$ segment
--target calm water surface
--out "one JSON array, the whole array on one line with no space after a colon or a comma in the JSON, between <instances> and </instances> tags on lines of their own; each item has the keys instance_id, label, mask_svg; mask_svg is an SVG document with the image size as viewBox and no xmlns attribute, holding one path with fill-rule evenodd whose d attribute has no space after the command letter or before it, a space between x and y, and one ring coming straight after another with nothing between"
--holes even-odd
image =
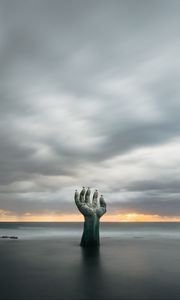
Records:
<instances>
[{"instance_id":1,"label":"calm water surface","mask_svg":"<svg viewBox=\"0 0 180 300\"><path fill-rule=\"evenodd\" d=\"M79 246L83 225L79 223L0 223L0 235L17 235L19 240L8 240L0 239L0 300L54 300L58 299L63 300L105 300L109 299L118 300L140 299L145 300L180 300L180 294L180 223L101 223L101 246L97 249L84 249Z\"/></svg>"},{"instance_id":2,"label":"calm water surface","mask_svg":"<svg viewBox=\"0 0 180 300\"><path fill-rule=\"evenodd\" d=\"M176 222L168 223L159 222L161 223L139 223L101 223L101 227L100 229L102 238L118 238L129 239L133 238L156 239L161 239L165 238L172 239L180 239L180 223ZM73 237L80 237L82 233L83 227L83 223L69 223L45 222L41 223L35 222L21 223L15 222L17 223L2 222L0 225L0 235L17 235L21 239L36 239L66 237L68 238Z\"/></svg>"}]
</instances>

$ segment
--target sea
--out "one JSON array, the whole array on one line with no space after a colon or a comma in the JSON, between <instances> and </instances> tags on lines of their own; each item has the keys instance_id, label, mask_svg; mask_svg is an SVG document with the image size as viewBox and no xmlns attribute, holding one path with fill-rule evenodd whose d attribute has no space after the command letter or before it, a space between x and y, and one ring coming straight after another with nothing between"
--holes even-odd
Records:
<instances>
[{"instance_id":1,"label":"sea","mask_svg":"<svg viewBox=\"0 0 180 300\"><path fill-rule=\"evenodd\" d=\"M13 223L1 222L0 227L0 300L7 300L49 300L75 300L79 299L90 300L110 299L114 300L143 299L149 300L180 299L180 223L173 222L169 223L101 223L100 228L100 248L83 248L79 246L83 229L83 223L25 223L19 222ZM15 236L19 239L2 238L2 236Z\"/></svg>"},{"instance_id":2,"label":"sea","mask_svg":"<svg viewBox=\"0 0 180 300\"><path fill-rule=\"evenodd\" d=\"M100 228L100 233L102 238L119 239L131 239L135 238L152 239L180 239L180 222L119 222L106 222L102 222ZM82 233L83 227L83 223L77 222L0 222L0 236L7 235L12 236L16 236L20 239L26 240L27 239L42 239L61 238L59 237L68 238L74 237L80 238Z\"/></svg>"}]
</instances>

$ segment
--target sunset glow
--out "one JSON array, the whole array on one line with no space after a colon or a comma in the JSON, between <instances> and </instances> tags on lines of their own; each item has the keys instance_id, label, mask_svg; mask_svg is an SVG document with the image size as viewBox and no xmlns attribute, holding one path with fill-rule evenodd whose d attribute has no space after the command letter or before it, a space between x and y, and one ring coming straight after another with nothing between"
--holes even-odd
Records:
<instances>
[{"instance_id":1,"label":"sunset glow","mask_svg":"<svg viewBox=\"0 0 180 300\"><path fill-rule=\"evenodd\" d=\"M10 213L12 212L0 210L0 222L83 222L84 218L81 214L58 214L53 212L45 214L36 214L26 213L22 215L17 215ZM180 222L180 218L178 215L177 217L165 216L146 214L141 214L130 212L131 213L121 214L108 214L104 216L101 220L103 222Z\"/></svg>"}]
</instances>

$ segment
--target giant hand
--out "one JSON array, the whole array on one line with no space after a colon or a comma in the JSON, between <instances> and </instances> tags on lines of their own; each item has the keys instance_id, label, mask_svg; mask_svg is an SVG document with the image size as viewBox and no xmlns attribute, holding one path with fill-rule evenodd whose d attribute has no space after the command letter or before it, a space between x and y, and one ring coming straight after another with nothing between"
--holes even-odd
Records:
<instances>
[{"instance_id":1,"label":"giant hand","mask_svg":"<svg viewBox=\"0 0 180 300\"><path fill-rule=\"evenodd\" d=\"M101 196L98 201L98 192L96 189L92 197L92 201L91 202L90 196L91 192L89 187L87 190L83 187L83 188L79 195L76 189L74 197L76 205L81 213L83 214L85 219L84 224L84 230L81 241L81 246L98 246L99 244L99 220L106 212L106 204L102 195Z\"/></svg>"},{"instance_id":2,"label":"giant hand","mask_svg":"<svg viewBox=\"0 0 180 300\"><path fill-rule=\"evenodd\" d=\"M89 187L86 191L84 187L83 188L79 195L78 191L76 189L74 197L75 201L75 202L80 212L85 216L95 216L95 215L100 219L106 212L106 204L102 194L98 202L98 191L96 190L93 195L92 200L92 202L91 203L90 197L91 191Z\"/></svg>"}]
</instances>

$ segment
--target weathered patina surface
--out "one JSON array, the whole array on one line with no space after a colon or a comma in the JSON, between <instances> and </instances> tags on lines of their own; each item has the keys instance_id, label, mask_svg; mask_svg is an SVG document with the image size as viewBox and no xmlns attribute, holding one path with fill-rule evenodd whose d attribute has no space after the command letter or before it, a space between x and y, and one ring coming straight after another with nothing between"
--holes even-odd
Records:
<instances>
[{"instance_id":1,"label":"weathered patina surface","mask_svg":"<svg viewBox=\"0 0 180 300\"><path fill-rule=\"evenodd\" d=\"M100 219L106 212L106 204L104 200L103 195L98 199L98 192L96 189L93 195L92 201L91 202L90 196L91 192L89 187L87 190L83 187L82 192L81 190L80 195L76 189L74 197L75 201L75 202L79 210L84 216L84 229L83 234L81 240L81 246L85 247L90 246L99 246L99 227Z\"/></svg>"}]
</instances>

